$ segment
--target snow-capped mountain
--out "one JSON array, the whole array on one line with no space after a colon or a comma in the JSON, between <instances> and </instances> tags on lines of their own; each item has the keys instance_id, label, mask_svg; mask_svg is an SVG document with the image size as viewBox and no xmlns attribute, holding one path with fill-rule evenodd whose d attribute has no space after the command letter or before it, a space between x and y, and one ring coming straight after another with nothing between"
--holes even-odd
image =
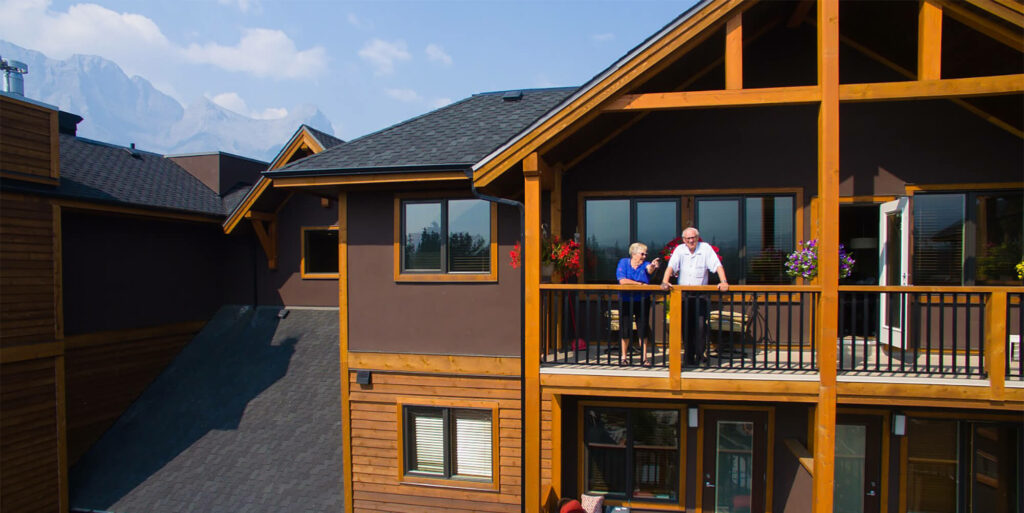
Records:
<instances>
[{"instance_id":1,"label":"snow-capped mountain","mask_svg":"<svg viewBox=\"0 0 1024 513\"><path fill-rule=\"evenodd\" d=\"M228 110L201 96L184 107L175 99L153 87L146 79L138 76L128 77L116 63L98 56L74 55L64 60L53 60L40 53L0 40L0 57L26 62L30 70L24 77L26 97L56 106L65 111L81 115L85 120L78 125L78 135L114 144L127 145L134 142L140 149L166 154L223 151L266 161L271 160L301 123L333 135L333 125L316 106L307 104L290 108L286 117L275 119L256 119Z\"/></svg>"}]
</instances>

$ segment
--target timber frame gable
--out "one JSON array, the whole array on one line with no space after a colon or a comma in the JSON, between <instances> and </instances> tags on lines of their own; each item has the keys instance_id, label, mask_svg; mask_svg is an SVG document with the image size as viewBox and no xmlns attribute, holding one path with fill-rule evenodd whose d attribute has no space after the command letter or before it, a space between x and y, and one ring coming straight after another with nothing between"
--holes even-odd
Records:
<instances>
[{"instance_id":1,"label":"timber frame gable","mask_svg":"<svg viewBox=\"0 0 1024 513\"><path fill-rule=\"evenodd\" d=\"M535 151L542 156L584 126L602 114L620 112L646 112L677 109L808 104L816 104L822 100L822 85L758 88L743 88L743 47L762 33L743 33L743 13L756 4L756 0L705 0L696 5L584 85L563 102L504 145L472 166L474 186L487 187ZM940 0L923 0L921 4L918 31L917 72L900 65L840 33L835 50L838 59L839 45L848 48L904 76L909 81L844 84L839 85L838 98L841 103L904 100L946 99L1010 133L1024 139L1022 129L963 99L972 97L1005 95L1024 92L1024 74L941 78L943 14L1017 52L1024 52L1024 6L1016 2L999 0L972 0L962 3ZM674 90L635 94L630 92L724 28L725 55ZM688 91L686 87L724 61L725 89ZM785 23L790 28L804 24L817 25L812 12L815 2L801 1ZM567 170L639 120L641 116L625 123L583 155L568 162L549 162L553 168Z\"/></svg>"}]
</instances>

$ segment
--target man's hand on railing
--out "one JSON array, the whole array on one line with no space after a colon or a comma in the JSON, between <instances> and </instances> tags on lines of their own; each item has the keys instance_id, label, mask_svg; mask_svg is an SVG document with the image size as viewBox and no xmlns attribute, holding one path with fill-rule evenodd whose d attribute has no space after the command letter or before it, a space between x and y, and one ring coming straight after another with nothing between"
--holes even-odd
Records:
<instances>
[{"instance_id":1,"label":"man's hand on railing","mask_svg":"<svg viewBox=\"0 0 1024 513\"><path fill-rule=\"evenodd\" d=\"M667 281L663 281L659 287L663 290L668 291L672 289L672 285L668 282Z\"/></svg>"}]
</instances>

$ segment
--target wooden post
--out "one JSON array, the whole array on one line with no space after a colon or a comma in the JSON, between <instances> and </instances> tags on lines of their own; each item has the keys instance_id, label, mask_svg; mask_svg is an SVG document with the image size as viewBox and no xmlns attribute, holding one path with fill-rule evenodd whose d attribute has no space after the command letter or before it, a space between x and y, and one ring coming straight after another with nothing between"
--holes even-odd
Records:
<instances>
[{"instance_id":1,"label":"wooden post","mask_svg":"<svg viewBox=\"0 0 1024 513\"><path fill-rule=\"evenodd\" d=\"M728 20L726 25L725 58L725 85L726 89L743 89L743 45L742 12L734 16Z\"/></svg>"},{"instance_id":2,"label":"wooden post","mask_svg":"<svg viewBox=\"0 0 1024 513\"><path fill-rule=\"evenodd\" d=\"M345 513L352 513L354 509L353 496L353 463L352 458L350 386L348 348L348 298L347 275L347 192L340 192L337 199L338 213L338 277L339 331L339 348L342 428L341 432L343 451L342 457L344 467L343 471L344 509Z\"/></svg>"},{"instance_id":3,"label":"wooden post","mask_svg":"<svg viewBox=\"0 0 1024 513\"><path fill-rule=\"evenodd\" d=\"M562 474L562 454L561 450L562 442L562 422L563 396L560 394L553 394L551 401L551 487L556 497L561 498L562 496L561 482Z\"/></svg>"},{"instance_id":4,"label":"wooden post","mask_svg":"<svg viewBox=\"0 0 1024 513\"><path fill-rule=\"evenodd\" d=\"M541 218L541 176L545 166L538 153L530 153L523 161L524 184L525 238L523 250L525 309L524 318L525 344L523 357L524 363L524 392L525 400L522 424L525 451L523 464L524 495L522 499L525 513L539 513L541 509L541 414L539 374L540 364L540 264Z\"/></svg>"},{"instance_id":5,"label":"wooden post","mask_svg":"<svg viewBox=\"0 0 1024 513\"><path fill-rule=\"evenodd\" d=\"M999 290L991 293L985 306L985 366L987 370L993 399L1000 401L1005 400L1006 350L1006 340L1008 327L1006 323L1007 301L1007 290Z\"/></svg>"},{"instance_id":6,"label":"wooden post","mask_svg":"<svg viewBox=\"0 0 1024 513\"><path fill-rule=\"evenodd\" d=\"M682 294L681 289L674 287L671 291L669 300L670 304L669 313L670 324L669 335L669 382L671 390L681 390L682 336Z\"/></svg>"},{"instance_id":7,"label":"wooden post","mask_svg":"<svg viewBox=\"0 0 1024 513\"><path fill-rule=\"evenodd\" d=\"M918 32L918 58L917 62L918 80L937 80L941 78L942 11L941 7L928 0L922 0L919 9Z\"/></svg>"},{"instance_id":8,"label":"wooden post","mask_svg":"<svg viewBox=\"0 0 1024 513\"><path fill-rule=\"evenodd\" d=\"M563 170L561 166L553 168L552 184L552 188L550 192L550 224L551 234L562 237L562 188Z\"/></svg>"},{"instance_id":9,"label":"wooden post","mask_svg":"<svg viewBox=\"0 0 1024 513\"><path fill-rule=\"evenodd\" d=\"M822 287L816 337L820 380L817 406L815 412L813 495L814 513L833 513L834 461L834 446L836 415L837 340L839 263L838 248L839 176L839 0L818 0L818 84L821 90L818 130L818 166L820 221L821 230L818 246L819 281Z\"/></svg>"}]
</instances>

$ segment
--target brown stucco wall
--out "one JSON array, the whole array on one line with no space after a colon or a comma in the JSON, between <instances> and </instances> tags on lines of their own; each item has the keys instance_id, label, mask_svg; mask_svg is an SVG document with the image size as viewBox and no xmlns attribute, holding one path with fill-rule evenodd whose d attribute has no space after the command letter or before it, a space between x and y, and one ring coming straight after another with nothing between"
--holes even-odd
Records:
<instances>
[{"instance_id":1,"label":"brown stucco wall","mask_svg":"<svg viewBox=\"0 0 1024 513\"><path fill-rule=\"evenodd\" d=\"M247 281L240 277L228 278L227 274L237 273L242 277L251 268L251 262L236 259L228 265L226 255L251 253L234 247L246 241L225 237L218 223L195 223L102 214L65 209L62 213L62 260L65 333L69 335L98 331L139 328L178 322L208 319L222 304L253 296L244 290Z\"/></svg>"},{"instance_id":2,"label":"brown stucco wall","mask_svg":"<svg viewBox=\"0 0 1024 513\"><path fill-rule=\"evenodd\" d=\"M519 236L519 214L514 208L498 207L498 283L396 283L393 276L394 196L390 193L366 192L348 194L349 228L349 348L353 351L471 355L516 356L520 355L520 269L511 269L509 253Z\"/></svg>"},{"instance_id":3,"label":"brown stucco wall","mask_svg":"<svg viewBox=\"0 0 1024 513\"><path fill-rule=\"evenodd\" d=\"M262 249L257 249L258 268L257 285L259 291L258 304L265 305L305 306L321 306L334 307L338 305L337 279L302 279L300 269L302 251L301 228L305 226L337 226L338 214L337 200L332 199L327 207L322 207L320 197L301 193L296 193L278 214L278 238L277 243L278 265L276 270L268 270L266 256Z\"/></svg>"}]
</instances>

